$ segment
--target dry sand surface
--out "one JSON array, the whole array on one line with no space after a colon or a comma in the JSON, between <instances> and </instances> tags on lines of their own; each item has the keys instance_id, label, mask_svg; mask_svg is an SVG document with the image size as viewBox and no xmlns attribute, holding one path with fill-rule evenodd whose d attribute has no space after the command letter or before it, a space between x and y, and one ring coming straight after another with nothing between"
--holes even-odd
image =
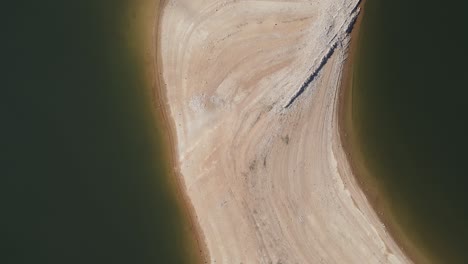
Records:
<instances>
[{"instance_id":1,"label":"dry sand surface","mask_svg":"<svg viewBox=\"0 0 468 264\"><path fill-rule=\"evenodd\" d=\"M410 262L389 235L355 181L340 140L337 121L337 105L338 91L349 40L349 29L359 12L358 0L262 0L169 0L162 11L159 30L160 68L165 86L168 106L175 129L180 173L206 242L211 263L406 263Z\"/></svg>"}]
</instances>

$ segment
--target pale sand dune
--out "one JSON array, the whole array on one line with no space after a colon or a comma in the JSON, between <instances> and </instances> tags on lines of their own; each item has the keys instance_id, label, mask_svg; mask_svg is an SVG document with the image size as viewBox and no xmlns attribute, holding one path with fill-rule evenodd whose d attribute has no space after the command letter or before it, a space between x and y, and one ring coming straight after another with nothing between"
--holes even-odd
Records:
<instances>
[{"instance_id":1,"label":"pale sand dune","mask_svg":"<svg viewBox=\"0 0 468 264\"><path fill-rule=\"evenodd\" d=\"M388 234L355 181L340 141L337 124L337 102L340 79L349 39L347 30L357 14L357 0L289 1L271 1L169 0L164 8L160 22L160 44L162 75L166 88L168 108L174 120L180 169L181 174L204 236L212 263L410 263ZM300 89L309 78L310 83L301 94Z\"/></svg>"}]
</instances>

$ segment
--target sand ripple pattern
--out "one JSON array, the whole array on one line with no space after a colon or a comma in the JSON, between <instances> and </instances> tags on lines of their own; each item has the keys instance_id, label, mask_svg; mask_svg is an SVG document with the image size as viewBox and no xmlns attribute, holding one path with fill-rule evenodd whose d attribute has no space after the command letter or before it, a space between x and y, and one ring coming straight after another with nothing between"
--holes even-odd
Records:
<instances>
[{"instance_id":1,"label":"sand ripple pattern","mask_svg":"<svg viewBox=\"0 0 468 264\"><path fill-rule=\"evenodd\" d=\"M167 100L176 130L180 170L188 195L192 202L206 241L212 263L403 263L409 262L388 234L355 182L339 138L337 123L337 101L339 84L349 38L349 30L358 12L358 0L278 0L274 1L260 0L169 0L162 14L160 36L162 78L167 90Z\"/></svg>"}]
</instances>

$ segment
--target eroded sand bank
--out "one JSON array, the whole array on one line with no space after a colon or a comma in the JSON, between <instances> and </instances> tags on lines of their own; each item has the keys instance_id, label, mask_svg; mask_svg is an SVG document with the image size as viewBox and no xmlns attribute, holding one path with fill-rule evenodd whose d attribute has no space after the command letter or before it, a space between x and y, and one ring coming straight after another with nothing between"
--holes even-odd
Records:
<instances>
[{"instance_id":1,"label":"eroded sand bank","mask_svg":"<svg viewBox=\"0 0 468 264\"><path fill-rule=\"evenodd\" d=\"M204 236L212 263L405 263L409 261L388 234L355 181L341 144L338 128L338 90L349 41L349 30L359 11L357 0L295 1L261 1L169 0L162 11L159 35L161 81L165 84L168 107L174 122L180 173Z\"/></svg>"}]
</instances>

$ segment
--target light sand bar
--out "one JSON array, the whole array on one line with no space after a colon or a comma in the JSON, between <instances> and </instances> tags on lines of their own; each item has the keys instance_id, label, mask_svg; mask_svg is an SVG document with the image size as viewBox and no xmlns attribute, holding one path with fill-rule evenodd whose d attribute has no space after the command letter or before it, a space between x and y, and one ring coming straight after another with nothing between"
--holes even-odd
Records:
<instances>
[{"instance_id":1,"label":"light sand bar","mask_svg":"<svg viewBox=\"0 0 468 264\"><path fill-rule=\"evenodd\" d=\"M338 128L338 92L349 39L349 30L359 11L357 0L287 1L274 1L168 0L162 12L160 23L160 42L162 81L165 85L168 105L175 127L180 173L204 236L212 263L410 263L389 235L355 181L341 143Z\"/></svg>"}]
</instances>

